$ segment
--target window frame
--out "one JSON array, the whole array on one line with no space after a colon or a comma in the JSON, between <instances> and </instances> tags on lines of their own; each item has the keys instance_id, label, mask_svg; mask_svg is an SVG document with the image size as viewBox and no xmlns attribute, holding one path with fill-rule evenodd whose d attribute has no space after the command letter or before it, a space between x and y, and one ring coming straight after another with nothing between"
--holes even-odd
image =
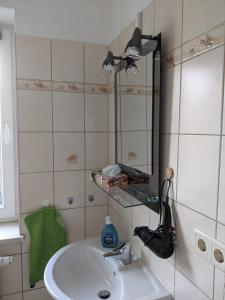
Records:
<instances>
[{"instance_id":1,"label":"window frame","mask_svg":"<svg viewBox=\"0 0 225 300\"><path fill-rule=\"evenodd\" d=\"M12 97L11 101L12 105L12 117L11 122L12 126L11 131L12 143L13 143L12 147L13 155L13 179L12 177L14 183L13 187L14 191L14 197L8 201L4 199L5 205L0 208L0 222L18 221L19 203L19 170L18 147L18 133L17 114L16 79L16 65L15 44L16 46L15 40L15 36L14 25L10 25L0 24L0 31L8 30L10 34L11 66L11 93ZM4 128L1 132L1 134L4 134ZM4 167L3 169L3 178L4 176ZM4 123L1 121L2 125Z\"/></svg>"}]
</instances>

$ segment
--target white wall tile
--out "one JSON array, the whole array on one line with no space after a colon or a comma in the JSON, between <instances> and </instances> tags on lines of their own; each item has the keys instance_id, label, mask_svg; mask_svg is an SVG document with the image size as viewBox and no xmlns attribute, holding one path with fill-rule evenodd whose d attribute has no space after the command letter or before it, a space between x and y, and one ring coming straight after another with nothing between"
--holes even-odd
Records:
<instances>
[{"instance_id":1,"label":"white wall tile","mask_svg":"<svg viewBox=\"0 0 225 300\"><path fill-rule=\"evenodd\" d=\"M119 216L116 210L115 210L111 207L109 207L109 214L111 218L112 223L115 227L117 230L118 232L118 226L119 226L118 224Z\"/></svg>"},{"instance_id":2,"label":"white wall tile","mask_svg":"<svg viewBox=\"0 0 225 300\"><path fill-rule=\"evenodd\" d=\"M22 291L22 287L21 268L21 255L14 255L12 264L1 268L0 271L0 296L1 296L13 293L18 293Z\"/></svg>"},{"instance_id":3,"label":"white wall tile","mask_svg":"<svg viewBox=\"0 0 225 300\"><path fill-rule=\"evenodd\" d=\"M223 76L223 65L224 47L222 46L199 56L184 63L182 71L182 91L181 104L180 127L181 133L196 134L194 133L203 134L220 134L221 120L222 94Z\"/></svg>"},{"instance_id":4,"label":"white wall tile","mask_svg":"<svg viewBox=\"0 0 225 300\"><path fill-rule=\"evenodd\" d=\"M106 132L108 129L108 111L107 113L108 107L108 96L103 94L104 95L98 94L86 94L85 97L85 130L88 131L102 131Z\"/></svg>"},{"instance_id":5,"label":"white wall tile","mask_svg":"<svg viewBox=\"0 0 225 300\"><path fill-rule=\"evenodd\" d=\"M135 63L138 69L138 72L136 73L123 70L120 73L120 84L122 85L126 85L131 86L131 89L134 85L141 86L146 86L148 77L152 78L152 72L149 74L148 70L151 69L149 65L147 69L147 60L146 56L143 56L137 61ZM148 86L152 86L152 81L148 79ZM151 58L150 63L152 63L152 59ZM149 75L150 75L151 76L146 76Z\"/></svg>"},{"instance_id":6,"label":"white wall tile","mask_svg":"<svg viewBox=\"0 0 225 300\"><path fill-rule=\"evenodd\" d=\"M172 180L173 180L171 188L170 195L169 195L171 199L176 200L176 195L177 175L177 165L178 145L178 135L172 134L164 134L160 135L161 145L163 145L161 152L160 162L161 168L161 183L165 178L165 172L168 167L173 169L173 176Z\"/></svg>"},{"instance_id":7,"label":"white wall tile","mask_svg":"<svg viewBox=\"0 0 225 300\"><path fill-rule=\"evenodd\" d=\"M225 4L223 0L213 0L215 1L207 0L184 0L183 3L183 41L187 41L200 34L215 26L220 23L224 22L225 18Z\"/></svg>"},{"instance_id":8,"label":"white wall tile","mask_svg":"<svg viewBox=\"0 0 225 300\"><path fill-rule=\"evenodd\" d=\"M215 269L214 286L214 299L217 300L224 300L225 284L225 276L224 272L216 268Z\"/></svg>"},{"instance_id":9,"label":"white wall tile","mask_svg":"<svg viewBox=\"0 0 225 300\"><path fill-rule=\"evenodd\" d=\"M212 264L200 256L195 249L195 228L215 238L216 223L210 219L201 215L194 211L179 204L177 204L176 216L175 220L176 224L176 236L177 240L176 255L176 267L180 270L196 285L205 293L211 298L213 294L213 284L214 268ZM207 277L201 275L203 274L207 274Z\"/></svg>"},{"instance_id":10,"label":"white wall tile","mask_svg":"<svg viewBox=\"0 0 225 300\"><path fill-rule=\"evenodd\" d=\"M177 270L176 269L175 278L175 299L178 300L208 300L208 297L202 292L192 283L181 273Z\"/></svg>"},{"instance_id":11,"label":"white wall tile","mask_svg":"<svg viewBox=\"0 0 225 300\"><path fill-rule=\"evenodd\" d=\"M111 164L115 164L115 158L116 160L115 153L115 133L109 133L108 136L108 163Z\"/></svg>"},{"instance_id":12,"label":"white wall tile","mask_svg":"<svg viewBox=\"0 0 225 300\"><path fill-rule=\"evenodd\" d=\"M54 131L84 131L84 95L79 93L71 93L57 92L53 92L53 125Z\"/></svg>"},{"instance_id":13,"label":"white wall tile","mask_svg":"<svg viewBox=\"0 0 225 300\"><path fill-rule=\"evenodd\" d=\"M164 73L163 72L162 88L162 92L161 115L161 128L162 132L171 133L178 133L179 115L180 90L180 84L181 66L179 65L174 66L176 67L166 69Z\"/></svg>"},{"instance_id":14,"label":"white wall tile","mask_svg":"<svg viewBox=\"0 0 225 300\"><path fill-rule=\"evenodd\" d=\"M104 167L107 165L108 161L108 156L107 152L108 146L107 147L108 141L108 134L104 133L86 133L86 168L89 169L99 168Z\"/></svg>"},{"instance_id":15,"label":"white wall tile","mask_svg":"<svg viewBox=\"0 0 225 300\"><path fill-rule=\"evenodd\" d=\"M52 134L48 133L19 133L19 150L20 168L20 172L38 172L53 171L53 151Z\"/></svg>"},{"instance_id":16,"label":"white wall tile","mask_svg":"<svg viewBox=\"0 0 225 300\"><path fill-rule=\"evenodd\" d=\"M186 135L184 136L180 136L179 159L178 180L178 193L177 197L178 201L212 218L216 218L217 199L219 152L219 137L215 136L190 136Z\"/></svg>"},{"instance_id":17,"label":"white wall tile","mask_svg":"<svg viewBox=\"0 0 225 300\"><path fill-rule=\"evenodd\" d=\"M154 253L150 251L150 267L151 269L156 275L167 289L170 293L172 296L174 293L174 265L169 262L168 260L164 260L155 255Z\"/></svg>"},{"instance_id":18,"label":"white wall tile","mask_svg":"<svg viewBox=\"0 0 225 300\"><path fill-rule=\"evenodd\" d=\"M84 208L75 208L77 209L73 209L61 210L60 212L67 231L68 232L69 240L70 243L73 242L84 239L85 235L84 229L85 227L85 221Z\"/></svg>"},{"instance_id":19,"label":"white wall tile","mask_svg":"<svg viewBox=\"0 0 225 300\"><path fill-rule=\"evenodd\" d=\"M85 45L85 82L88 83L108 83L108 72L102 70L102 64L104 60L106 57L108 51L108 47L104 45L91 44L87 43Z\"/></svg>"},{"instance_id":20,"label":"white wall tile","mask_svg":"<svg viewBox=\"0 0 225 300\"><path fill-rule=\"evenodd\" d=\"M24 300L22 298L22 294L21 293L19 294L15 294L6 296L0 297L0 300Z\"/></svg>"},{"instance_id":21,"label":"white wall tile","mask_svg":"<svg viewBox=\"0 0 225 300\"><path fill-rule=\"evenodd\" d=\"M51 92L45 91L18 90L18 125L20 131L52 131L52 101Z\"/></svg>"},{"instance_id":22,"label":"white wall tile","mask_svg":"<svg viewBox=\"0 0 225 300\"><path fill-rule=\"evenodd\" d=\"M134 231L135 227L142 226L149 226L150 224L150 209L147 207L143 205L140 206L132 207L131 212L132 210L132 231Z\"/></svg>"},{"instance_id":23,"label":"white wall tile","mask_svg":"<svg viewBox=\"0 0 225 300\"><path fill-rule=\"evenodd\" d=\"M124 131L129 131L146 130L147 126L146 115L146 106L147 104L146 99L146 95L121 95L121 130Z\"/></svg>"},{"instance_id":24,"label":"white wall tile","mask_svg":"<svg viewBox=\"0 0 225 300\"><path fill-rule=\"evenodd\" d=\"M104 192L91 181L90 176L90 171L86 171L86 203L85 201L86 206L104 205L107 205L108 203L108 197L106 193ZM89 196L94 196L94 201L89 201Z\"/></svg>"},{"instance_id":25,"label":"white wall tile","mask_svg":"<svg viewBox=\"0 0 225 300\"><path fill-rule=\"evenodd\" d=\"M82 133L54 133L54 167L55 171L73 170L77 170L84 169L84 134ZM71 156L75 156L74 160L70 160Z\"/></svg>"},{"instance_id":26,"label":"white wall tile","mask_svg":"<svg viewBox=\"0 0 225 300\"><path fill-rule=\"evenodd\" d=\"M83 82L83 43L79 42L64 40L53 40L52 43L52 79L55 81L62 81L79 82Z\"/></svg>"},{"instance_id":27,"label":"white wall tile","mask_svg":"<svg viewBox=\"0 0 225 300\"><path fill-rule=\"evenodd\" d=\"M39 289L28 291L24 293L24 298L22 299L27 300L50 300L54 299L50 296L45 288L40 288L42 289Z\"/></svg>"},{"instance_id":28,"label":"white wall tile","mask_svg":"<svg viewBox=\"0 0 225 300\"><path fill-rule=\"evenodd\" d=\"M45 38L40 38L27 36L17 35L16 40L16 49L17 71L17 77L19 78L32 79L51 80L51 47L50 40Z\"/></svg>"},{"instance_id":29,"label":"white wall tile","mask_svg":"<svg viewBox=\"0 0 225 300\"><path fill-rule=\"evenodd\" d=\"M21 234L23 234L24 237L22 241L22 253L26 253L29 252L30 241L30 237L29 234L28 229L24 221L27 215L28 217L28 214L22 214L20 218Z\"/></svg>"},{"instance_id":30,"label":"white wall tile","mask_svg":"<svg viewBox=\"0 0 225 300\"><path fill-rule=\"evenodd\" d=\"M224 172L225 168L225 138L223 135L221 149L221 154L220 171L219 190L218 210L218 221L224 224L225 224L225 176Z\"/></svg>"},{"instance_id":31,"label":"white wall tile","mask_svg":"<svg viewBox=\"0 0 225 300\"><path fill-rule=\"evenodd\" d=\"M87 207L86 210L86 238L97 237L97 235L100 239L101 232L105 223L105 218L108 214L108 206L104 205L106 206L99 206Z\"/></svg>"},{"instance_id":32,"label":"white wall tile","mask_svg":"<svg viewBox=\"0 0 225 300\"><path fill-rule=\"evenodd\" d=\"M84 198L85 188L84 184L85 178L84 171L69 171L65 172L55 172L54 175L55 198L55 204L57 208L64 209L69 208L84 207ZM68 198L69 198L73 197L73 203L69 205Z\"/></svg>"},{"instance_id":33,"label":"white wall tile","mask_svg":"<svg viewBox=\"0 0 225 300\"><path fill-rule=\"evenodd\" d=\"M22 213L26 213L31 212L43 206L43 203L49 203L49 205L53 205L54 200L53 197L53 173L48 172L46 173L20 174L20 195L21 211Z\"/></svg>"}]
</instances>

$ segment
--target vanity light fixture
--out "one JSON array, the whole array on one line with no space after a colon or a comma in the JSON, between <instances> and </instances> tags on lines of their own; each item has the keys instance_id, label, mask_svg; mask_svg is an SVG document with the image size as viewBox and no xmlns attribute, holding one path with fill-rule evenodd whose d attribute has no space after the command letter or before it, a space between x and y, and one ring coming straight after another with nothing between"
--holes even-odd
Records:
<instances>
[{"instance_id":1,"label":"vanity light fixture","mask_svg":"<svg viewBox=\"0 0 225 300\"><path fill-rule=\"evenodd\" d=\"M102 69L107 70L111 72L113 72L116 65L115 60L123 61L126 62L126 71L131 71L135 73L139 72L138 71L137 64L136 66L135 61L134 59L129 57L115 56L113 55L112 51L108 51L107 56L102 65Z\"/></svg>"},{"instance_id":2,"label":"vanity light fixture","mask_svg":"<svg viewBox=\"0 0 225 300\"><path fill-rule=\"evenodd\" d=\"M137 58L142 55L142 41L143 39L148 40L152 42L151 49L152 47L151 51L155 51L158 44L158 41L151 35L143 35L140 28L138 27L137 26L134 30L132 37L129 41L125 49L125 52L126 56L130 57Z\"/></svg>"}]
</instances>

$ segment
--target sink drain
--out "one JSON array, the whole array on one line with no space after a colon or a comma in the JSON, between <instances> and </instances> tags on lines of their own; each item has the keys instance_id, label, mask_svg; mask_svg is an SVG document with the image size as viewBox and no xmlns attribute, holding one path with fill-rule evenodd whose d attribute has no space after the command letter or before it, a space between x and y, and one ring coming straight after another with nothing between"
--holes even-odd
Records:
<instances>
[{"instance_id":1,"label":"sink drain","mask_svg":"<svg viewBox=\"0 0 225 300\"><path fill-rule=\"evenodd\" d=\"M106 299L110 298L111 294L110 292L106 290L101 290L103 291L98 292L98 294L97 294L100 299Z\"/></svg>"}]
</instances>

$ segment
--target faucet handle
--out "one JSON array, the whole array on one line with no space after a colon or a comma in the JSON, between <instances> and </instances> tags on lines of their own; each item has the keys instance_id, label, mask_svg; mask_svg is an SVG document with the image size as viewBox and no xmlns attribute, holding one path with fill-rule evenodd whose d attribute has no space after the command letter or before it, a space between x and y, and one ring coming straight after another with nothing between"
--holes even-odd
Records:
<instances>
[{"instance_id":1,"label":"faucet handle","mask_svg":"<svg viewBox=\"0 0 225 300\"><path fill-rule=\"evenodd\" d=\"M113 249L112 248L112 252L116 252L122 249L126 244L126 242L122 242L122 243Z\"/></svg>"}]
</instances>

